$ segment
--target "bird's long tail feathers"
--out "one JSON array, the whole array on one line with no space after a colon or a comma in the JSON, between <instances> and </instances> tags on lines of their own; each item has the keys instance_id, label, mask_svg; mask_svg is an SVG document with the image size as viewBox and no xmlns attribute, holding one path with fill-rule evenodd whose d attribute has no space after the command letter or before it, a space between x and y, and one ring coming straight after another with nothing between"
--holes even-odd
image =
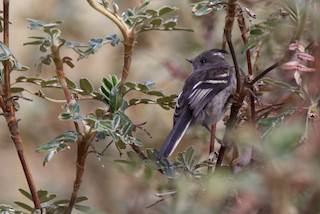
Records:
<instances>
[{"instance_id":1,"label":"bird's long tail feathers","mask_svg":"<svg viewBox=\"0 0 320 214\"><path fill-rule=\"evenodd\" d=\"M184 134L189 126L191 122L191 119L188 117L184 117L181 115L179 119L174 125L173 129L171 131L164 142L158 154L157 159L158 160L162 160L160 159L166 158L171 155L179 143Z\"/></svg>"}]
</instances>

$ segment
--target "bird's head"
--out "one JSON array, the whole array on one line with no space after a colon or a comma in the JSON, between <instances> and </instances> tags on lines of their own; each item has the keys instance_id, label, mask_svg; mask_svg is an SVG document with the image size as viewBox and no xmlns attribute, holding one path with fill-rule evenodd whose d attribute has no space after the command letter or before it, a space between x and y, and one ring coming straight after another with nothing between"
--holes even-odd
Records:
<instances>
[{"instance_id":1,"label":"bird's head","mask_svg":"<svg viewBox=\"0 0 320 214\"><path fill-rule=\"evenodd\" d=\"M192 59L186 59L187 61L191 63L193 67L193 71L198 71L199 69L202 70L201 68L205 68L214 64L219 63L219 61L223 60L224 62L225 58L224 55L229 53L225 50L221 49L212 49L203 52L194 58Z\"/></svg>"}]
</instances>

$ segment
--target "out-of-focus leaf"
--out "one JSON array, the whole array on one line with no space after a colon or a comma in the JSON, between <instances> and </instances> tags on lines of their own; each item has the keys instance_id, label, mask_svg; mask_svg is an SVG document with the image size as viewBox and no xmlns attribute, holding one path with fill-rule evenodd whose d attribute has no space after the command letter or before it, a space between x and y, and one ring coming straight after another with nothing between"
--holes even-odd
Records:
<instances>
[{"instance_id":1,"label":"out-of-focus leaf","mask_svg":"<svg viewBox=\"0 0 320 214\"><path fill-rule=\"evenodd\" d=\"M158 12L159 16L160 16L164 15L173 11L177 9L176 7L167 6L163 6L163 7L159 9L159 14Z\"/></svg>"},{"instance_id":2,"label":"out-of-focus leaf","mask_svg":"<svg viewBox=\"0 0 320 214\"><path fill-rule=\"evenodd\" d=\"M20 207L31 212L33 211L33 208L30 206L26 204L21 202L15 201L14 203Z\"/></svg>"},{"instance_id":3,"label":"out-of-focus leaf","mask_svg":"<svg viewBox=\"0 0 320 214\"><path fill-rule=\"evenodd\" d=\"M113 118L112 122L112 126L113 130L115 130L119 127L121 119L120 115L116 114Z\"/></svg>"},{"instance_id":4,"label":"out-of-focus leaf","mask_svg":"<svg viewBox=\"0 0 320 214\"><path fill-rule=\"evenodd\" d=\"M194 149L190 146L183 152L178 154L177 158L176 156L176 161L184 166L188 171L193 172L194 168L196 164L196 161L194 155Z\"/></svg>"},{"instance_id":5,"label":"out-of-focus leaf","mask_svg":"<svg viewBox=\"0 0 320 214\"><path fill-rule=\"evenodd\" d=\"M208 8L207 4L197 3L199 4L197 4L193 7L192 12L193 12L195 16L201 16L205 15L209 13L214 9L209 7Z\"/></svg>"},{"instance_id":6,"label":"out-of-focus leaf","mask_svg":"<svg viewBox=\"0 0 320 214\"><path fill-rule=\"evenodd\" d=\"M79 136L79 134L75 132L71 131L66 131L58 136L48 143L37 147L36 151L39 152L48 152L44 160L43 165L46 165L54 156L57 153L70 147L65 143L72 143L76 142L76 141Z\"/></svg>"},{"instance_id":7,"label":"out-of-focus leaf","mask_svg":"<svg viewBox=\"0 0 320 214\"><path fill-rule=\"evenodd\" d=\"M120 37L119 39L118 35L114 34L107 36L106 39L111 42L109 43L113 46L118 45L120 41Z\"/></svg>"},{"instance_id":8,"label":"out-of-focus leaf","mask_svg":"<svg viewBox=\"0 0 320 214\"><path fill-rule=\"evenodd\" d=\"M291 109L277 116L273 117L261 118L258 122L259 125L261 126L265 126L266 128L261 132L260 137L262 139L264 138L275 129L275 128L280 126L283 122L285 118L290 116L296 111L293 109Z\"/></svg>"},{"instance_id":9,"label":"out-of-focus leaf","mask_svg":"<svg viewBox=\"0 0 320 214\"><path fill-rule=\"evenodd\" d=\"M75 203L78 203L88 200L88 197L84 196L80 196L76 198Z\"/></svg>"},{"instance_id":10,"label":"out-of-focus leaf","mask_svg":"<svg viewBox=\"0 0 320 214\"><path fill-rule=\"evenodd\" d=\"M90 207L82 205L76 204L74 206L75 210L76 209L83 212L87 213L90 209Z\"/></svg>"},{"instance_id":11,"label":"out-of-focus leaf","mask_svg":"<svg viewBox=\"0 0 320 214\"><path fill-rule=\"evenodd\" d=\"M149 6L152 1L153 0L146 0L144 1L133 10L137 13L138 13L144 10Z\"/></svg>"},{"instance_id":12,"label":"out-of-focus leaf","mask_svg":"<svg viewBox=\"0 0 320 214\"><path fill-rule=\"evenodd\" d=\"M161 165L155 161L149 160L150 159L147 159L143 160L143 161L145 165L146 166L154 170L160 169L161 167Z\"/></svg>"},{"instance_id":13,"label":"out-of-focus leaf","mask_svg":"<svg viewBox=\"0 0 320 214\"><path fill-rule=\"evenodd\" d=\"M12 87L11 90L12 93L20 93L25 90L23 89L25 88L17 87Z\"/></svg>"},{"instance_id":14,"label":"out-of-focus leaf","mask_svg":"<svg viewBox=\"0 0 320 214\"><path fill-rule=\"evenodd\" d=\"M294 93L300 94L301 92L301 90L297 87L292 86L284 82L270 78L265 77L260 81L263 82L265 84L274 86L288 90Z\"/></svg>"}]
</instances>

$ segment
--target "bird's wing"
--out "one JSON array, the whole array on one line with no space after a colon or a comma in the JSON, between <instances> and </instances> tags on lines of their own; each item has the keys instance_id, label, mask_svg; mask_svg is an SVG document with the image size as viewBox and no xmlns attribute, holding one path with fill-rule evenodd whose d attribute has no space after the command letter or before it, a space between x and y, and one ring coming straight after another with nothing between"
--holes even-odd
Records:
<instances>
[{"instance_id":1,"label":"bird's wing","mask_svg":"<svg viewBox=\"0 0 320 214\"><path fill-rule=\"evenodd\" d=\"M192 112L192 115L195 117L199 114L208 103L220 92L230 84L230 81L228 76L224 76L226 77L213 77L209 79L198 81L192 88L189 94L187 99L188 101L189 108Z\"/></svg>"}]
</instances>

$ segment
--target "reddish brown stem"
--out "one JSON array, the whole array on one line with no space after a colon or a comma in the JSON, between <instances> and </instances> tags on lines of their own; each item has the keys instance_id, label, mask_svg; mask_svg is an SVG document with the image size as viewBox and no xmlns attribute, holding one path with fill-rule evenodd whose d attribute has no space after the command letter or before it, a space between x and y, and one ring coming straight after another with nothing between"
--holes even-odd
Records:
<instances>
[{"instance_id":1,"label":"reddish brown stem","mask_svg":"<svg viewBox=\"0 0 320 214\"><path fill-rule=\"evenodd\" d=\"M208 167L208 174L211 174L212 172L213 165L214 153L215 152L214 149L215 138L216 128L216 123L212 124L211 130L210 143L209 150Z\"/></svg>"},{"instance_id":2,"label":"reddish brown stem","mask_svg":"<svg viewBox=\"0 0 320 214\"><path fill-rule=\"evenodd\" d=\"M121 87L124 85L129 74L131 63L133 47L135 40L136 39L134 34L133 31L129 31L131 32L128 32L128 41L124 41L124 61L120 86Z\"/></svg>"},{"instance_id":3,"label":"reddish brown stem","mask_svg":"<svg viewBox=\"0 0 320 214\"><path fill-rule=\"evenodd\" d=\"M77 155L76 174L76 178L74 182L74 185L73 190L69 204L67 211L68 214L71 214L76 201L77 196L81 185L83 176L84 174L85 168L84 168L89 147L91 140L92 139L79 139L78 144L77 151Z\"/></svg>"},{"instance_id":4,"label":"reddish brown stem","mask_svg":"<svg viewBox=\"0 0 320 214\"><path fill-rule=\"evenodd\" d=\"M225 20L224 35L224 41L226 41L229 47L232 57L236 72L237 85L236 92L237 101L234 103L231 109L231 114L226 126L226 131L224 136L223 141L225 145L229 145L231 144L229 135L230 135L234 128L238 112L241 106L243 99L245 95L241 91L242 88L240 74L240 70L232 43L232 30L234 22L235 17L237 12L237 3L236 5L237 0L228 0L227 7L227 12ZM216 166L217 170L221 166L227 147L223 146L220 147L217 163Z\"/></svg>"},{"instance_id":5,"label":"reddish brown stem","mask_svg":"<svg viewBox=\"0 0 320 214\"><path fill-rule=\"evenodd\" d=\"M238 13L237 19L238 21L238 25L241 32L242 39L245 45L246 44L248 43L248 33L247 35L248 30L243 14L244 13ZM254 126L256 120L255 107L255 99L253 95L251 93L250 100L251 119L251 122L253 126ZM249 48L246 52L247 66L249 76L252 76L253 73L251 59L251 54ZM252 91L253 91L253 87L252 86L248 89Z\"/></svg>"},{"instance_id":6,"label":"reddish brown stem","mask_svg":"<svg viewBox=\"0 0 320 214\"><path fill-rule=\"evenodd\" d=\"M3 93L1 99L1 107L9 129L11 136L16 148L23 170L31 193L35 209L41 209L41 206L39 198L37 194L36 187L32 177L31 171L28 164L24 151L19 129L17 120L15 115L15 111L13 102L11 98L10 77L10 72L11 72L9 59L4 61L3 60L4 78L2 91ZM4 43L9 48L9 6L10 0L3 0L4 24L4 29L3 33Z\"/></svg>"}]
</instances>

